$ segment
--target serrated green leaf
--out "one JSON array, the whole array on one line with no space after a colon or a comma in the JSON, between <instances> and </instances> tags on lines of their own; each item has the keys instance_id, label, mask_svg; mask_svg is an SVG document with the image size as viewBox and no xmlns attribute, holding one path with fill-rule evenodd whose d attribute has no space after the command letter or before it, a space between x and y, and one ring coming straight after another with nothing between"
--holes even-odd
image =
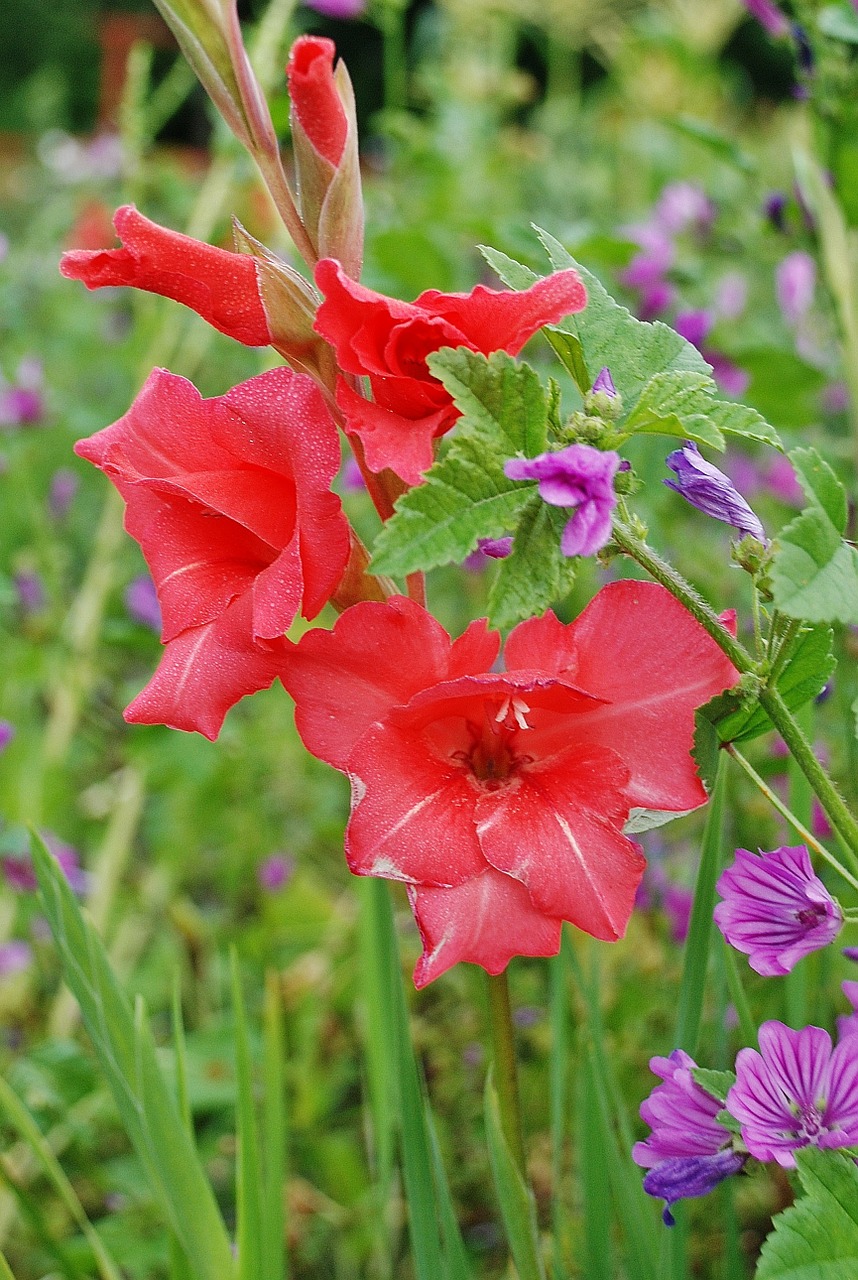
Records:
<instances>
[{"instance_id":1,"label":"serrated green leaf","mask_svg":"<svg viewBox=\"0 0 858 1280\"><path fill-rule=\"evenodd\" d=\"M850 1158L835 1151L823 1151L813 1145L795 1152L799 1175L805 1193L801 1199L774 1219L774 1229L763 1245L756 1275L758 1280L842 1280L858 1276L858 1170Z\"/></svg>"},{"instance_id":2,"label":"serrated green leaf","mask_svg":"<svg viewBox=\"0 0 858 1280\"><path fill-rule=\"evenodd\" d=\"M693 1078L696 1083L713 1097L722 1102L726 1101L727 1094L736 1081L735 1073L727 1071L719 1071L706 1068L694 1067L691 1072Z\"/></svg>"},{"instance_id":3,"label":"serrated green leaf","mask_svg":"<svg viewBox=\"0 0 858 1280\"><path fill-rule=\"evenodd\" d=\"M486 357L463 348L443 350L430 356L432 372L441 380L464 415L457 426L457 434L444 456L427 472L423 482L397 501L394 516L382 527L374 547L372 571L390 575L402 575L451 562L460 562L475 548L479 537L495 538L513 530L535 487L507 479L503 470L504 462L518 453L530 458L546 448L549 399L534 370L501 352Z\"/></svg>"},{"instance_id":4,"label":"serrated green leaf","mask_svg":"<svg viewBox=\"0 0 858 1280\"><path fill-rule=\"evenodd\" d=\"M534 494L534 486L527 486L526 493L529 500L517 525L512 553L500 562L498 572L489 594L488 613L493 626L505 629L528 617L543 613L551 604L566 595L573 585L577 563L575 559L564 556L559 548L563 528L571 516L568 510L549 506Z\"/></svg>"},{"instance_id":5,"label":"serrated green leaf","mask_svg":"<svg viewBox=\"0 0 858 1280\"><path fill-rule=\"evenodd\" d=\"M829 626L821 625L805 630L798 638L788 662L775 685L790 711L798 710L821 692L836 667L836 660L833 653L833 634ZM738 695L730 689L714 697L698 711L714 725L720 743L749 741L773 728L770 718L757 702L743 704Z\"/></svg>"},{"instance_id":6,"label":"serrated green leaf","mask_svg":"<svg viewBox=\"0 0 858 1280\"><path fill-rule=\"evenodd\" d=\"M653 377L644 389L633 411L622 424L627 431L666 434L690 439L724 450L725 434L738 436L782 449L778 435L756 410L744 405L717 398L717 385L708 375L686 371L670 371Z\"/></svg>"},{"instance_id":7,"label":"serrated green leaf","mask_svg":"<svg viewBox=\"0 0 858 1280\"><path fill-rule=\"evenodd\" d=\"M813 622L838 621L849 624L858 623L858 550L843 541L847 515L846 494L831 468L814 449L795 449L788 454L810 505L785 527L779 535L771 569L771 586L775 606L788 616Z\"/></svg>"},{"instance_id":8,"label":"serrated green leaf","mask_svg":"<svg viewBox=\"0 0 858 1280\"><path fill-rule=\"evenodd\" d=\"M233 1273L233 1260L227 1233L213 1194L182 1120L175 1098L161 1071L149 1027L136 1017L111 968L101 940L85 918L58 865L37 835L32 836L32 856L42 903L63 965L63 976L81 1008L82 1016L103 1072L109 1084L127 1134L133 1144L167 1223L180 1241L198 1280L227 1280Z\"/></svg>"},{"instance_id":9,"label":"serrated green leaf","mask_svg":"<svg viewBox=\"0 0 858 1280\"><path fill-rule=\"evenodd\" d=\"M498 1100L490 1071L487 1077L484 1094L484 1110L488 1155L508 1242L520 1280L545 1280L545 1268L541 1257L534 1199L514 1161L503 1131Z\"/></svg>"}]
</instances>

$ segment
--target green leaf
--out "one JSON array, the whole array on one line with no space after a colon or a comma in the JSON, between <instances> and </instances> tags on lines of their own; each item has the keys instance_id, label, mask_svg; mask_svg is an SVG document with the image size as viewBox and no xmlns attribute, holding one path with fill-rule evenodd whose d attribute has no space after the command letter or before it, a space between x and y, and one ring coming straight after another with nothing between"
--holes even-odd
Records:
<instances>
[{"instance_id":1,"label":"green leaf","mask_svg":"<svg viewBox=\"0 0 858 1280\"><path fill-rule=\"evenodd\" d=\"M698 1085L719 1101L725 1102L729 1090L736 1082L735 1073L727 1071L719 1071L705 1068L693 1067L691 1073L694 1080Z\"/></svg>"},{"instance_id":2,"label":"green leaf","mask_svg":"<svg viewBox=\"0 0 858 1280\"><path fill-rule=\"evenodd\" d=\"M262 1254L264 1233L263 1212L263 1188L258 1130L255 1108L252 1058L237 953L233 947L230 957L232 999L235 1022L236 1083L237 1089L236 1236L237 1250L237 1280L254 1280L262 1274Z\"/></svg>"},{"instance_id":3,"label":"green leaf","mask_svg":"<svg viewBox=\"0 0 858 1280\"><path fill-rule=\"evenodd\" d=\"M596 277L573 258L552 236L535 228L556 270L575 269L584 281L588 296L587 308L545 333L570 335L579 344L585 368L576 375L575 368L567 364L582 394L588 391L596 375L603 366L609 366L616 389L622 396L626 413L633 407L650 378L658 373L674 369L689 370L708 375L710 367L692 345L665 324L639 321L611 297ZM493 249L481 248L484 257L505 283L516 289L525 288L539 278L529 269Z\"/></svg>"},{"instance_id":4,"label":"green leaf","mask_svg":"<svg viewBox=\"0 0 858 1280\"><path fill-rule=\"evenodd\" d=\"M781 447L777 433L755 409L718 398L710 367L695 348L666 324L640 321L610 296L597 278L578 262L553 237L536 228L555 270L574 268L584 281L588 295L587 307L558 326L545 328L546 337L583 394L590 389L594 376L604 365L610 368L614 383L623 400L623 414L618 425L631 432L653 432L691 439L723 451L725 433ZM492 249L481 247L481 252L503 281L516 290L528 287L538 278L529 268Z\"/></svg>"},{"instance_id":5,"label":"green leaf","mask_svg":"<svg viewBox=\"0 0 858 1280\"><path fill-rule=\"evenodd\" d=\"M775 684L790 711L798 710L821 692L836 667L836 660L833 653L833 634L831 628L823 624L805 630L799 635L787 664ZM729 690L716 696L699 709L699 714L714 726L720 743L748 741L761 735L773 727L768 715L756 701L743 702L734 691Z\"/></svg>"},{"instance_id":6,"label":"green leaf","mask_svg":"<svg viewBox=\"0 0 858 1280\"><path fill-rule=\"evenodd\" d=\"M463 560L476 546L479 537L495 538L511 531L535 488L506 478L503 463L519 453L531 458L546 448L549 400L534 370L499 351L489 357L461 348L444 350L429 357L430 369L442 382L463 414L456 435L443 458L428 471L422 484L408 491L396 504L395 514L383 527L375 543L372 571L395 576Z\"/></svg>"},{"instance_id":7,"label":"green leaf","mask_svg":"<svg viewBox=\"0 0 858 1280\"><path fill-rule=\"evenodd\" d=\"M535 493L535 485L522 486L529 500L516 529L513 549L510 555L499 562L498 572L489 594L488 612L491 624L503 630L528 617L543 613L553 602L566 595L573 585L577 560L563 555L560 546L562 532L571 515L568 510L547 505Z\"/></svg>"},{"instance_id":8,"label":"green leaf","mask_svg":"<svg viewBox=\"0 0 858 1280\"><path fill-rule=\"evenodd\" d=\"M785 527L778 537L771 572L771 587L775 606L788 616L814 622L838 621L849 624L858 623L858 551L843 541L848 511L845 492L832 469L814 449L795 449L788 454L810 505Z\"/></svg>"},{"instance_id":9,"label":"green leaf","mask_svg":"<svg viewBox=\"0 0 858 1280\"><path fill-rule=\"evenodd\" d=\"M534 1200L512 1156L503 1131L497 1094L490 1069L487 1076L484 1094L484 1109L488 1155L508 1242L520 1280L547 1280L541 1255Z\"/></svg>"},{"instance_id":10,"label":"green leaf","mask_svg":"<svg viewBox=\"0 0 858 1280\"><path fill-rule=\"evenodd\" d=\"M42 905L56 943L67 984L77 1000L103 1073L109 1084L127 1134L133 1144L167 1222L180 1241L198 1280L226 1280L233 1275L233 1261L227 1232L210 1187L184 1125L175 1098L162 1073L149 1027L132 1011L131 1004L112 971L101 940L84 916L60 868L37 835L32 836L32 858L39 884Z\"/></svg>"},{"instance_id":11,"label":"green leaf","mask_svg":"<svg viewBox=\"0 0 858 1280\"><path fill-rule=\"evenodd\" d=\"M809 1146L796 1152L798 1172L805 1194L797 1203L774 1218L774 1229L763 1245L756 1275L758 1280L845 1280L858 1275L858 1171L852 1159L835 1151L824 1151L814 1146Z\"/></svg>"},{"instance_id":12,"label":"green leaf","mask_svg":"<svg viewBox=\"0 0 858 1280\"><path fill-rule=\"evenodd\" d=\"M726 434L764 443L779 449L782 447L777 433L755 409L730 401L718 399L716 383L709 376L692 371L670 371L653 377L646 386L632 413L621 423L627 431L665 434L686 438L724 450Z\"/></svg>"}]
</instances>

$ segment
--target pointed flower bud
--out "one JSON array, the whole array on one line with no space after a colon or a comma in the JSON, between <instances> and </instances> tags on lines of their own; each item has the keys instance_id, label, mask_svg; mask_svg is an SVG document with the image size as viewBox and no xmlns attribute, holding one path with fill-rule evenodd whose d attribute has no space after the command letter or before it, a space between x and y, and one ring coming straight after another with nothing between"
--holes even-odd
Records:
<instances>
[{"instance_id":1,"label":"pointed flower bud","mask_svg":"<svg viewBox=\"0 0 858 1280\"><path fill-rule=\"evenodd\" d=\"M609 540L612 526L611 514L617 502L612 482L622 460L615 451L603 451L586 444L573 444L560 451L544 453L532 459L513 458L505 463L504 470L507 477L514 480L538 480L539 496L547 503L554 506L575 508L574 514L565 527L561 542L562 553L567 556L588 556L596 554Z\"/></svg>"},{"instance_id":2,"label":"pointed flower bud","mask_svg":"<svg viewBox=\"0 0 858 1280\"><path fill-rule=\"evenodd\" d=\"M608 367L603 367L597 376L591 388L592 392L602 392L613 399L618 395Z\"/></svg>"},{"instance_id":3,"label":"pointed flower bud","mask_svg":"<svg viewBox=\"0 0 858 1280\"><path fill-rule=\"evenodd\" d=\"M330 39L304 35L293 44L287 69L291 108L290 116L298 187L298 205L301 219L320 258L337 258L348 275L359 278L363 252L363 212L354 96L349 75L342 60L334 70L335 46Z\"/></svg>"},{"instance_id":4,"label":"pointed flower bud","mask_svg":"<svg viewBox=\"0 0 858 1280\"><path fill-rule=\"evenodd\" d=\"M716 885L722 900L714 909L715 921L728 943L749 957L750 966L763 976L781 976L790 972L802 957L831 943L842 929L843 912L813 870L807 848L803 846L783 847L756 855L745 849L736 849L734 863L723 872Z\"/></svg>"},{"instance_id":5,"label":"pointed flower bud","mask_svg":"<svg viewBox=\"0 0 858 1280\"><path fill-rule=\"evenodd\" d=\"M687 440L682 448L671 453L666 460L667 467L676 473L676 480L665 479L663 483L681 495L694 507L704 513L731 525L743 534L749 534L767 544L767 539L761 522L727 476L703 457L693 442Z\"/></svg>"}]
</instances>

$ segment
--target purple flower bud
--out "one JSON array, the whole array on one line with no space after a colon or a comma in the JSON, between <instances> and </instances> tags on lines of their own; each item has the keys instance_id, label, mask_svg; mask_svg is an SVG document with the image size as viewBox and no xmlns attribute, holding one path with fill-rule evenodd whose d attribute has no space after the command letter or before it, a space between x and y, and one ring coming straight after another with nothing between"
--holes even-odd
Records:
<instances>
[{"instance_id":1,"label":"purple flower bud","mask_svg":"<svg viewBox=\"0 0 858 1280\"><path fill-rule=\"evenodd\" d=\"M73 891L81 895L86 892L88 885L88 877L80 866L77 851L71 846L49 833L44 833L43 838L46 846L59 865ZM29 853L19 855L9 855L0 859L0 865L7 883L12 890L21 893L35 892L37 885L37 881Z\"/></svg>"},{"instance_id":2,"label":"purple flower bud","mask_svg":"<svg viewBox=\"0 0 858 1280\"><path fill-rule=\"evenodd\" d=\"M565 556L592 556L608 542L611 532L611 514L617 502L612 481L622 461L615 451L602 451L586 444L573 444L560 451L544 453L532 459L512 459L505 463L504 470L507 477L514 480L538 480L539 495L547 504L577 509L565 527L561 541L561 550Z\"/></svg>"},{"instance_id":3,"label":"purple flower bud","mask_svg":"<svg viewBox=\"0 0 858 1280\"><path fill-rule=\"evenodd\" d=\"M842 1041L846 1036L858 1034L858 982L851 980L844 980L841 985L844 994L852 1007L852 1011L846 1015L838 1015L837 1020L838 1037Z\"/></svg>"},{"instance_id":4,"label":"purple flower bud","mask_svg":"<svg viewBox=\"0 0 858 1280\"><path fill-rule=\"evenodd\" d=\"M807 252L799 250L787 255L779 264L776 270L776 291L778 303L786 323L792 327L799 325L806 315L813 303L816 279L816 262Z\"/></svg>"},{"instance_id":5,"label":"purple flower bud","mask_svg":"<svg viewBox=\"0 0 858 1280\"><path fill-rule=\"evenodd\" d=\"M160 606L154 584L148 573L135 577L125 590L124 599L127 610L132 619L160 635L162 628L162 619Z\"/></svg>"},{"instance_id":6,"label":"purple flower bud","mask_svg":"<svg viewBox=\"0 0 858 1280\"><path fill-rule=\"evenodd\" d=\"M48 505L50 513L54 520L59 521L65 517L77 492L79 485L79 480L77 474L68 468L60 468L54 474L51 480L48 499Z\"/></svg>"},{"instance_id":7,"label":"purple flower bud","mask_svg":"<svg viewBox=\"0 0 858 1280\"><path fill-rule=\"evenodd\" d=\"M670 1208L679 1199L700 1197L709 1193L726 1178L740 1172L748 1157L729 1148L710 1155L672 1158L664 1161L649 1171L643 1181L644 1190L651 1196L664 1199L663 1221L668 1227L676 1224Z\"/></svg>"},{"instance_id":8,"label":"purple flower bud","mask_svg":"<svg viewBox=\"0 0 858 1280\"><path fill-rule=\"evenodd\" d=\"M729 944L749 957L749 965L764 977L786 975L802 957L832 942L842 928L843 915L839 906L813 871L807 848L803 846L781 847L771 852L756 855L744 849L736 849L734 863L723 872L717 883L717 889L723 900L714 908L714 920Z\"/></svg>"},{"instance_id":9,"label":"purple flower bud","mask_svg":"<svg viewBox=\"0 0 858 1280\"><path fill-rule=\"evenodd\" d=\"M365 482L359 466L354 456L348 456L343 465L341 475L341 482L344 492L360 492L365 491Z\"/></svg>"},{"instance_id":10,"label":"purple flower bud","mask_svg":"<svg viewBox=\"0 0 858 1280\"><path fill-rule=\"evenodd\" d=\"M487 557L494 559L504 559L511 553L513 544L513 536L507 536L495 539L482 538L478 540L477 550Z\"/></svg>"},{"instance_id":11,"label":"purple flower bud","mask_svg":"<svg viewBox=\"0 0 858 1280\"><path fill-rule=\"evenodd\" d=\"M673 324L675 331L697 348L701 348L713 324L713 317L710 312L702 309L697 309L678 313L675 318Z\"/></svg>"},{"instance_id":12,"label":"purple flower bud","mask_svg":"<svg viewBox=\"0 0 858 1280\"><path fill-rule=\"evenodd\" d=\"M258 871L258 877L260 885L266 892L272 893L284 888L294 873L295 865L294 859L284 854L273 854L264 860L260 865Z\"/></svg>"},{"instance_id":13,"label":"purple flower bud","mask_svg":"<svg viewBox=\"0 0 858 1280\"><path fill-rule=\"evenodd\" d=\"M788 35L790 30L790 25L787 19L777 6L770 0L743 0L746 8L751 15L756 18L771 36L778 38Z\"/></svg>"},{"instance_id":14,"label":"purple flower bud","mask_svg":"<svg viewBox=\"0 0 858 1280\"><path fill-rule=\"evenodd\" d=\"M743 534L750 534L763 542L767 542L761 522L727 476L703 458L695 444L688 440L682 448L671 453L665 463L676 474L677 480L666 479L663 483L681 495L697 509L704 513L731 525Z\"/></svg>"},{"instance_id":15,"label":"purple flower bud","mask_svg":"<svg viewBox=\"0 0 858 1280\"><path fill-rule=\"evenodd\" d=\"M36 424L44 417L44 405L41 392L37 389L19 386L10 386L0 389L0 426L23 426Z\"/></svg>"},{"instance_id":16,"label":"purple flower bud","mask_svg":"<svg viewBox=\"0 0 858 1280\"><path fill-rule=\"evenodd\" d=\"M603 392L611 398L616 398L617 392L608 367L603 367L600 371L595 380L592 387L592 392Z\"/></svg>"},{"instance_id":17,"label":"purple flower bud","mask_svg":"<svg viewBox=\"0 0 858 1280\"><path fill-rule=\"evenodd\" d=\"M841 949L844 957L858 964L858 947L849 947Z\"/></svg>"},{"instance_id":18,"label":"purple flower bud","mask_svg":"<svg viewBox=\"0 0 858 1280\"><path fill-rule=\"evenodd\" d=\"M798 65L801 72L806 76L811 76L814 71L815 62L813 50L804 27L797 23L791 23L791 29L796 47Z\"/></svg>"},{"instance_id":19,"label":"purple flower bud","mask_svg":"<svg viewBox=\"0 0 858 1280\"><path fill-rule=\"evenodd\" d=\"M32 949L27 943L21 940L13 940L0 945L0 977L12 976L27 969L32 961Z\"/></svg>"},{"instance_id":20,"label":"purple flower bud","mask_svg":"<svg viewBox=\"0 0 858 1280\"><path fill-rule=\"evenodd\" d=\"M15 736L15 730L13 725L7 720L0 720L0 753L8 746Z\"/></svg>"},{"instance_id":21,"label":"purple flower bud","mask_svg":"<svg viewBox=\"0 0 858 1280\"><path fill-rule=\"evenodd\" d=\"M750 1048L741 1049L736 1060L736 1082L727 1094L726 1109L740 1124L743 1141L752 1155L763 1161L774 1160L784 1168L795 1168L795 1151L811 1144L826 1149L850 1147L858 1143L858 1043L851 1034L841 1039L834 1050L827 1031L812 1025L796 1031L775 1020L762 1024L759 1034L760 1053Z\"/></svg>"}]
</instances>

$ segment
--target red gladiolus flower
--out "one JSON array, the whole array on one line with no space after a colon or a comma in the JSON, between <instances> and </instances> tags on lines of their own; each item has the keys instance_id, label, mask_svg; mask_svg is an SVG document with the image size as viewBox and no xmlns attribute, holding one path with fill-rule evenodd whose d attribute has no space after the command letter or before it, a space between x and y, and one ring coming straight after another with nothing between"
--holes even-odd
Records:
<instances>
[{"instance_id":1,"label":"red gladiolus flower","mask_svg":"<svg viewBox=\"0 0 858 1280\"><path fill-rule=\"evenodd\" d=\"M416 484L433 461L433 441L452 428L459 414L443 385L429 373L425 357L443 347L464 347L486 354L500 349L515 356L538 329L585 308L586 292L575 270L560 271L519 292L492 290L479 285L469 294L445 294L430 289L410 304L385 297L351 280L336 260L326 259L318 263L314 277L325 298L317 313L316 330L334 347L340 367L346 374L369 375L374 401L367 401L340 378L336 399L346 417L349 431L361 437L370 469L377 472L389 467L408 484Z\"/></svg>"},{"instance_id":2,"label":"red gladiolus flower","mask_svg":"<svg viewBox=\"0 0 858 1280\"><path fill-rule=\"evenodd\" d=\"M615 940L624 932L645 863L640 850L622 831L633 806L682 813L706 800L690 755L694 709L737 680L738 674L711 638L666 590L655 584L625 581L604 588L575 622L565 626L551 613L518 625L506 641L506 672L492 673L500 639L479 620L454 642L427 612L403 597L385 604L361 603L346 611L332 631L313 630L289 651L282 680L295 700L297 729L310 752L350 776L354 803L345 839L351 871L405 882L425 947L414 978L421 987L463 959L498 974L515 954L546 955L557 952L564 919L600 939Z\"/></svg>"},{"instance_id":3,"label":"red gladiolus flower","mask_svg":"<svg viewBox=\"0 0 858 1280\"><path fill-rule=\"evenodd\" d=\"M280 671L286 646L283 635L299 610L309 619L317 615L340 583L349 553L348 527L338 499L329 488L341 462L337 431L319 391L310 379L282 367L244 382L222 397L204 400L189 381L156 369L123 419L76 445L76 452L106 472L126 502L126 529L140 544L155 583L163 617L164 656L153 679L125 711L127 721L161 723L216 738L227 710L244 695L269 686Z\"/></svg>"},{"instance_id":4,"label":"red gladiolus flower","mask_svg":"<svg viewBox=\"0 0 858 1280\"><path fill-rule=\"evenodd\" d=\"M122 206L114 216L114 228L123 243L121 249L76 250L63 254L59 269L66 278L81 280L90 290L106 286L129 286L164 296L188 306L219 331L248 346L267 346L272 339L261 298L256 263L252 256L230 252L167 229L147 219L132 206Z\"/></svg>"}]
</instances>

